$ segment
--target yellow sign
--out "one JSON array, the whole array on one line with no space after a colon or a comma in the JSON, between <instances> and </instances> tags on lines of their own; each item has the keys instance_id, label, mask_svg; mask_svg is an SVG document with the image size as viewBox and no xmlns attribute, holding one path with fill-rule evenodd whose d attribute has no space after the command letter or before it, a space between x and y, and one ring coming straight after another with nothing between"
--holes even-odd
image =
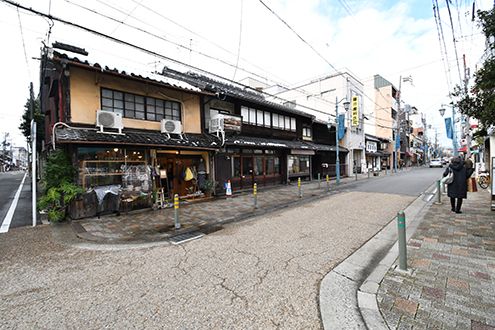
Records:
<instances>
[{"instance_id":1,"label":"yellow sign","mask_svg":"<svg viewBox=\"0 0 495 330\"><path fill-rule=\"evenodd\" d=\"M352 105L351 103L352 111L352 126L353 126L357 127L359 124L359 113L358 102L358 98L357 96L353 96L352 99Z\"/></svg>"}]
</instances>

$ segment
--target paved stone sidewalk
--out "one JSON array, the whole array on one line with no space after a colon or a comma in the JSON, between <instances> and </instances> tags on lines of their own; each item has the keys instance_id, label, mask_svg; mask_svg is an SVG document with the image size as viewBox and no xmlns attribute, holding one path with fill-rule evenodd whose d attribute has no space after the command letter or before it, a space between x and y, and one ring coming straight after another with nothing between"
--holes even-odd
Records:
<instances>
[{"instance_id":1,"label":"paved stone sidewalk","mask_svg":"<svg viewBox=\"0 0 495 330\"><path fill-rule=\"evenodd\" d=\"M254 209L253 197L251 193L239 194L227 199L215 199L211 201L192 203L182 203L179 211L181 225L184 230L200 227L226 223L262 214L271 211L291 206L297 203L303 203L335 193L337 188L335 179L330 180L330 191L328 191L326 181L322 180L319 186L318 182L302 183L302 198L299 198L297 182L290 185L258 190L258 208ZM147 209L142 211L123 213L119 216L113 215L103 216L99 219L91 218L73 222L79 237L97 242L147 242L165 239L176 234L174 227L174 209L154 210ZM355 181L355 176L342 179L338 189L344 189ZM357 180L368 180L368 174L359 174ZM382 171L378 177L370 176L371 180L381 178L386 174ZM400 175L411 170L409 168L396 174L387 175Z\"/></svg>"},{"instance_id":2,"label":"paved stone sidewalk","mask_svg":"<svg viewBox=\"0 0 495 330\"><path fill-rule=\"evenodd\" d=\"M469 193L468 199L464 201L462 214L451 213L449 200L443 194L443 204L432 206L408 244L408 263L411 273L399 272L391 268L384 278L380 286L377 297L380 310L390 329L495 329L495 212L490 211L489 193L485 189L474 193Z\"/></svg>"}]
</instances>

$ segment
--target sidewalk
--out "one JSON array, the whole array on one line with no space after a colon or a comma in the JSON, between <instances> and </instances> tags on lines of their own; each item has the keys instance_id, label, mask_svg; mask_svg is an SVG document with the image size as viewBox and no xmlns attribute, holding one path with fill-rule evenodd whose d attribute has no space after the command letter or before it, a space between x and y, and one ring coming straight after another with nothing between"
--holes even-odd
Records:
<instances>
[{"instance_id":1,"label":"sidewalk","mask_svg":"<svg viewBox=\"0 0 495 330\"><path fill-rule=\"evenodd\" d=\"M297 205L330 195L356 181L354 176L341 179L341 184L337 188L335 178L330 181L330 190L328 191L326 182L323 178L319 188L317 181L302 183L302 198L299 198L297 182L287 185L264 189L259 189L257 200L258 208L254 209L253 194L249 193L236 194L231 198L221 198L208 201L188 204L182 202L179 210L181 230L176 232L174 228L174 209L153 210L149 209L124 213L119 216L111 215L74 221L72 225L79 238L100 243L113 243L146 242L164 240L180 233L197 230L209 230L213 227L259 215L276 210ZM368 180L368 174L358 174L358 180ZM377 177L370 176L370 180L381 178L385 176L385 172L381 172ZM387 175L400 175L411 170L410 168L397 173Z\"/></svg>"},{"instance_id":2,"label":"sidewalk","mask_svg":"<svg viewBox=\"0 0 495 330\"><path fill-rule=\"evenodd\" d=\"M383 279L378 290L377 299L380 311L390 329L495 329L495 212L490 210L489 191L480 189L477 193L470 193L464 202L461 215L451 212L449 199L443 194L441 205L434 205L429 209L420 225L407 244L409 273L396 271L393 265Z\"/></svg>"}]
</instances>

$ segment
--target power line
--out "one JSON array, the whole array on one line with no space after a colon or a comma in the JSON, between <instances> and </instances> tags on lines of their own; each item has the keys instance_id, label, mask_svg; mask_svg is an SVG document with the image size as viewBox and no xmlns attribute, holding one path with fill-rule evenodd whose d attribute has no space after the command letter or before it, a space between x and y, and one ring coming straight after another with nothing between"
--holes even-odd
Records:
<instances>
[{"instance_id":1,"label":"power line","mask_svg":"<svg viewBox=\"0 0 495 330\"><path fill-rule=\"evenodd\" d=\"M21 36L23 50L24 52L24 56L26 64L27 71L29 79L31 79L31 75L29 62L28 61L27 54L24 37L21 19L18 7L17 9L17 14L19 23L19 27Z\"/></svg>"},{"instance_id":2,"label":"power line","mask_svg":"<svg viewBox=\"0 0 495 330\"><path fill-rule=\"evenodd\" d=\"M38 16L45 17L76 28L107 39L119 44L136 49L150 55L166 60L184 67L186 67L202 73L208 76L215 77L221 81L236 85L273 98L284 102L288 102L288 100L270 94L266 92L256 90L250 87L208 71L166 56L157 52L131 43L106 34L79 24L35 10L16 3L10 0L0 0L2 2L29 12L37 14ZM322 113L326 115L335 116L334 114L330 114L326 112L303 105L298 105L301 107L315 112Z\"/></svg>"},{"instance_id":3,"label":"power line","mask_svg":"<svg viewBox=\"0 0 495 330\"><path fill-rule=\"evenodd\" d=\"M237 54L217 43L205 37L200 34L177 22L165 16L161 13L141 3L139 6L152 13L173 24L205 41L231 55L237 57ZM284 80L269 72L255 64L250 62L244 58L240 57L240 59L251 65L255 68L271 76L273 76L280 81ZM266 77L260 77L267 81L275 82L274 80ZM104 5L109 6L105 2L100 0L96 0ZM132 2L137 3L137 0L131 0ZM251 73L242 69L241 70L247 73ZM130 16L139 21L140 20L132 16Z\"/></svg>"},{"instance_id":4,"label":"power line","mask_svg":"<svg viewBox=\"0 0 495 330\"><path fill-rule=\"evenodd\" d=\"M139 27L126 23L115 18L101 13L95 10L73 2L70 0L64 0L73 5L97 15L116 22L138 31L144 33L171 44L191 52L194 52L209 59L219 62L235 69L239 68L243 71L261 79L266 80L271 80L267 78L256 73L243 68L223 60L219 58L205 53L200 51L194 50L191 48L170 40L164 37L148 31Z\"/></svg>"},{"instance_id":5,"label":"power line","mask_svg":"<svg viewBox=\"0 0 495 330\"><path fill-rule=\"evenodd\" d=\"M124 18L123 18L122 22L124 22L138 7L141 2L145 0L141 0L139 4L136 4L132 10L128 12ZM121 25L117 25L112 31L110 34L110 35L115 33L116 31L120 26Z\"/></svg>"},{"instance_id":6,"label":"power line","mask_svg":"<svg viewBox=\"0 0 495 330\"><path fill-rule=\"evenodd\" d=\"M444 72L446 76L446 81L449 94L451 89L450 67L449 63L447 50L442 28L439 9L437 0L433 0L433 11L437 29L437 33L439 41L440 50L442 62L444 67Z\"/></svg>"},{"instance_id":7,"label":"power line","mask_svg":"<svg viewBox=\"0 0 495 330\"><path fill-rule=\"evenodd\" d=\"M451 25L453 42L455 55L458 71L460 84L461 82L462 84L463 78L461 72L458 54L457 49L455 36L455 32L454 25L451 13L449 2L451 0L446 0L447 7L450 21Z\"/></svg>"},{"instance_id":8,"label":"power line","mask_svg":"<svg viewBox=\"0 0 495 330\"><path fill-rule=\"evenodd\" d=\"M240 13L239 33L238 43L237 56L234 74L233 76L233 80L235 80L236 75L238 67L240 54L242 37L243 16L243 0L240 0L240 8L241 6Z\"/></svg>"},{"instance_id":9,"label":"power line","mask_svg":"<svg viewBox=\"0 0 495 330\"><path fill-rule=\"evenodd\" d=\"M288 23L284 20L273 10L262 1L264 0L258 0L262 5L276 17L294 33L301 41L309 47L323 60L333 69L337 72L340 72L322 55L309 43L296 32Z\"/></svg>"}]
</instances>

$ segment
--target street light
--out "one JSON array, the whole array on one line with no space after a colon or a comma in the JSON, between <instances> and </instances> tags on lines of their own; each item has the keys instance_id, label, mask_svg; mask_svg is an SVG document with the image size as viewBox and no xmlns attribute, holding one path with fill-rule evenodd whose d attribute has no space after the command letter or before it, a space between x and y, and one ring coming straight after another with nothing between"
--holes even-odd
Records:
<instances>
[{"instance_id":1,"label":"street light","mask_svg":"<svg viewBox=\"0 0 495 330\"><path fill-rule=\"evenodd\" d=\"M336 184L338 185L340 182L340 168L339 151L339 147L338 126L338 120L339 116L338 109L338 105L343 101L344 101L343 105L346 112L349 110L350 102L346 100L348 99L345 97L339 101L338 102L338 97L336 97L335 109L336 123L336 135L335 133L336 139Z\"/></svg>"},{"instance_id":2,"label":"street light","mask_svg":"<svg viewBox=\"0 0 495 330\"><path fill-rule=\"evenodd\" d=\"M454 105L451 104L452 110L452 134L453 152L454 156L456 156L458 155L458 151L456 138L455 123L455 112ZM442 109L439 109L439 112L442 117L444 116L446 109L444 108L440 108ZM442 104L442 107L445 106L449 106L449 105Z\"/></svg>"}]
</instances>

